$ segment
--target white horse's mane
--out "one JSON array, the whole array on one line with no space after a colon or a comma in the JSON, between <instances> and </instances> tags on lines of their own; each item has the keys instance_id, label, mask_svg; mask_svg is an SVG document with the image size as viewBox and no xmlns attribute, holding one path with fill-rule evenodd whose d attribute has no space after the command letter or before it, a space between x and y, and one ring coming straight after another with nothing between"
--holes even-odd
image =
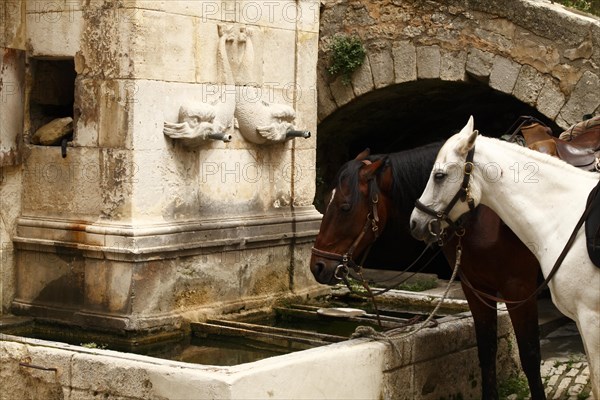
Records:
<instances>
[{"instance_id":1,"label":"white horse's mane","mask_svg":"<svg viewBox=\"0 0 600 400\"><path fill-rule=\"evenodd\" d=\"M490 137L480 136L477 140L475 146L475 151L477 154L477 141L484 139L495 146L501 146L526 156L529 160L538 161L542 163L553 165L565 169L570 169L574 173L578 173L584 175L593 176L593 175L597 176L597 173L585 171L575 167L560 159L547 154L524 147L517 144Z\"/></svg>"}]
</instances>

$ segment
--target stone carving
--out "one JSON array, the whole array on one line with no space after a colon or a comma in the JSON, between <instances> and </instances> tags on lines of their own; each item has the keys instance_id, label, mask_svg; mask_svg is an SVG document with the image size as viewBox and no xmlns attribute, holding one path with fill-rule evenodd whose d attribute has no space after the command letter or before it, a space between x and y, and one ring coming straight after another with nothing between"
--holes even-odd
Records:
<instances>
[{"instance_id":1,"label":"stone carving","mask_svg":"<svg viewBox=\"0 0 600 400\"><path fill-rule=\"evenodd\" d=\"M194 147L198 146L207 140L221 140L225 142L231 141L232 136L214 127L221 124L215 124L216 112L216 107L212 104L198 103L193 105L184 105L180 107L179 114L179 123L173 123L165 122L164 125L163 133L173 139L180 139L185 146Z\"/></svg>"},{"instance_id":2,"label":"stone carving","mask_svg":"<svg viewBox=\"0 0 600 400\"><path fill-rule=\"evenodd\" d=\"M181 140L184 145L191 147L198 146L207 140L221 140L228 143L232 137L226 132L233 126L238 128L243 137L252 143L261 144L283 142L294 137L309 138L311 134L307 131L296 130L294 126L295 110L288 104L272 103L261 100L261 89L250 85L259 82L255 66L254 30L246 27L238 27L234 25L218 24L219 41L217 52L217 66L219 78L226 85L236 85L235 96L231 96L232 91L226 90L212 102L182 105L179 112L179 121L175 123L165 122L163 132L171 138Z\"/></svg>"},{"instance_id":3,"label":"stone carving","mask_svg":"<svg viewBox=\"0 0 600 400\"><path fill-rule=\"evenodd\" d=\"M295 112L293 108L286 104L270 103L263 101L248 101L244 99L253 99L260 98L259 88L249 87L237 87L237 98L235 114L239 130L246 140L255 143L260 144L282 142L294 137L310 137L310 132L306 131L298 131L294 128Z\"/></svg>"}]
</instances>

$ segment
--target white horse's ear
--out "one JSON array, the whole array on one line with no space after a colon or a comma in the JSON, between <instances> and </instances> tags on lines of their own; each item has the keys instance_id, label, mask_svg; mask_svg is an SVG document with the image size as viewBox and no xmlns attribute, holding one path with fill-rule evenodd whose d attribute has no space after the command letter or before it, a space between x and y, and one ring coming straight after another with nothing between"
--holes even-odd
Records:
<instances>
[{"instance_id":1,"label":"white horse's ear","mask_svg":"<svg viewBox=\"0 0 600 400\"><path fill-rule=\"evenodd\" d=\"M474 127L474 120L471 115L467 123L459 133L459 140L457 144L457 152L462 155L466 155L473 147L479 132L473 129Z\"/></svg>"}]
</instances>

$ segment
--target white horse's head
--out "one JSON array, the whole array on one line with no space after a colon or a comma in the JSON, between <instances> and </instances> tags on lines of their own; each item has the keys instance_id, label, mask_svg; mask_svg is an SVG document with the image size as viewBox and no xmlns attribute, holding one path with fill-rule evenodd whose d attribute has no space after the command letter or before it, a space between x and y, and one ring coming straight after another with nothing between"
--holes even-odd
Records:
<instances>
[{"instance_id":1,"label":"white horse's head","mask_svg":"<svg viewBox=\"0 0 600 400\"><path fill-rule=\"evenodd\" d=\"M479 203L480 193L475 177L479 172L472 162L467 160L469 153L474 147L479 131L473 129L474 125L473 117L471 116L465 127L458 133L449 138L439 152L425 189L412 213L410 223L412 234L415 238L428 242L437 241L442 231L461 216Z\"/></svg>"}]
</instances>

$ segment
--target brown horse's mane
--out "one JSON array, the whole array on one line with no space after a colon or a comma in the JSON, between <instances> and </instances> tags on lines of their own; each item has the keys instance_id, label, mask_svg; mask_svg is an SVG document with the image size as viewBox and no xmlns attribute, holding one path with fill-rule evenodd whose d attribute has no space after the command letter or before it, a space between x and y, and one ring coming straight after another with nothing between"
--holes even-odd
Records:
<instances>
[{"instance_id":1,"label":"brown horse's mane","mask_svg":"<svg viewBox=\"0 0 600 400\"><path fill-rule=\"evenodd\" d=\"M431 170L443 142L437 142L408 150L392 153L371 155L366 158L373 162L385 158L385 168L380 168L379 173L384 173L387 168L391 169L393 182L392 183L391 197L396 207L396 211L409 212L414 208L414 203L424 190ZM352 160L344 164L339 171L336 180L336 191L345 194L347 203L352 207L360 201L361 194L359 190L359 169L365 165L360 161Z\"/></svg>"}]
</instances>

